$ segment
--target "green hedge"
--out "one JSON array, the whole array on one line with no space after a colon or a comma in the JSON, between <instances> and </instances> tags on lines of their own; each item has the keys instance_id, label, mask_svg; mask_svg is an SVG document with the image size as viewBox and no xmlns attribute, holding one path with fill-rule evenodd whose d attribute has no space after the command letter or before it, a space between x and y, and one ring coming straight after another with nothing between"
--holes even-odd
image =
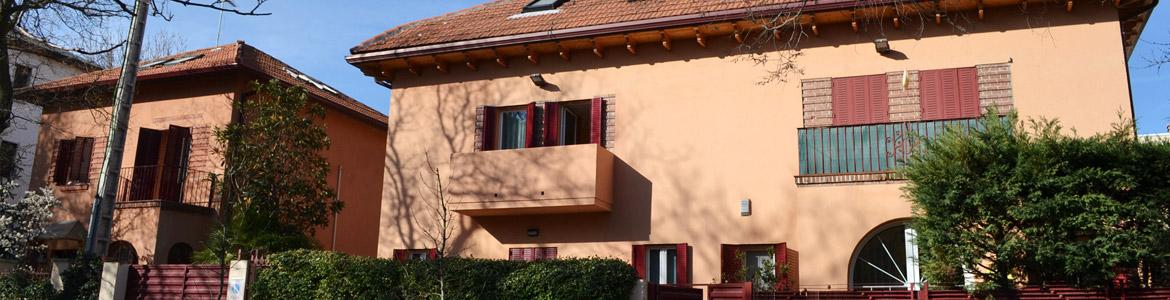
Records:
<instances>
[{"instance_id":1,"label":"green hedge","mask_svg":"<svg viewBox=\"0 0 1170 300\"><path fill-rule=\"evenodd\" d=\"M250 287L253 299L439 299L439 261L408 262L402 263L388 259L357 257L322 251L299 250L271 255L268 267L260 269L257 282ZM443 283L446 299L626 299L636 279L635 270L622 260L593 258L524 262L463 258L444 258L442 264L446 279Z\"/></svg>"}]
</instances>

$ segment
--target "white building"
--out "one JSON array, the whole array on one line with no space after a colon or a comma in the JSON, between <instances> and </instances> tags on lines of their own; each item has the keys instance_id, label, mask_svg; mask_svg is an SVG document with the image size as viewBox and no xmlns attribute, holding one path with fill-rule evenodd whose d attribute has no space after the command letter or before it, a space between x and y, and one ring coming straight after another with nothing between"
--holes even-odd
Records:
<instances>
[{"instance_id":1,"label":"white building","mask_svg":"<svg viewBox=\"0 0 1170 300\"><path fill-rule=\"evenodd\" d=\"M13 85L18 91L22 88L100 69L98 66L67 51L42 42L16 29L8 38L10 69ZM42 107L19 100L19 95L13 106L13 121L9 129L0 134L0 155L11 155L16 163L12 166L0 166L0 177L5 176L16 179L20 186L12 194L23 195L29 185L40 125Z\"/></svg>"}]
</instances>

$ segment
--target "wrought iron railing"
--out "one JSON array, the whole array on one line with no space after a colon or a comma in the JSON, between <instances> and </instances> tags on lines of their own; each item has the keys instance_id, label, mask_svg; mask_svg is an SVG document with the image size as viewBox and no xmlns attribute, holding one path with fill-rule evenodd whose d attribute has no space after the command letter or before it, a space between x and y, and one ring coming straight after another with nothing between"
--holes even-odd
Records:
<instances>
[{"instance_id":1,"label":"wrought iron railing","mask_svg":"<svg viewBox=\"0 0 1170 300\"><path fill-rule=\"evenodd\" d=\"M800 168L800 176L811 176L890 173L907 160L914 149L918 147L918 138L929 139L945 131L948 126L955 126L966 129L978 126L979 119L955 119L951 120L923 121L863 125L808 128L798 129Z\"/></svg>"},{"instance_id":2,"label":"wrought iron railing","mask_svg":"<svg viewBox=\"0 0 1170 300\"><path fill-rule=\"evenodd\" d=\"M148 201L154 201L178 203L211 208L218 211L220 204L218 190L220 183L215 173L193 170L186 168L161 165L122 168L120 176L117 201L126 203Z\"/></svg>"}]
</instances>

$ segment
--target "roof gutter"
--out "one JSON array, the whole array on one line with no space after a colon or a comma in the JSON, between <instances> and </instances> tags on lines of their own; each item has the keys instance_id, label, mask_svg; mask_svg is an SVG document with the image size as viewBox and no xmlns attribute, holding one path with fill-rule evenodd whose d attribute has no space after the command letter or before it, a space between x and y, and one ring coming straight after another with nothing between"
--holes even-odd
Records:
<instances>
[{"instance_id":1,"label":"roof gutter","mask_svg":"<svg viewBox=\"0 0 1170 300\"><path fill-rule=\"evenodd\" d=\"M554 40L577 38L644 30L650 30L671 27L679 27L706 23L741 19L750 15L771 16L786 12L799 11L805 13L810 13L837 10L863 6L871 6L913 2L919 2L911 0L885 0L867 1L845 0L827 0L809 4L797 2L746 8L658 18L563 29L469 40L352 54L346 57L347 62L354 64L405 57L435 54Z\"/></svg>"}]
</instances>

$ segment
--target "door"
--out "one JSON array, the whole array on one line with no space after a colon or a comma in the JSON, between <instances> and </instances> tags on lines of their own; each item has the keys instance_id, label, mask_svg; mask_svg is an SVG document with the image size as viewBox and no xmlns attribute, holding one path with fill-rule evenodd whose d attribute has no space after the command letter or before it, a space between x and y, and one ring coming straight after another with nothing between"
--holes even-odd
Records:
<instances>
[{"instance_id":1,"label":"door","mask_svg":"<svg viewBox=\"0 0 1170 300\"><path fill-rule=\"evenodd\" d=\"M159 175L158 169L160 154L159 147L165 135L164 131L140 127L134 164L132 172L130 185L128 189L128 200L155 200L156 181Z\"/></svg>"},{"instance_id":2,"label":"door","mask_svg":"<svg viewBox=\"0 0 1170 300\"><path fill-rule=\"evenodd\" d=\"M162 160L162 175L160 179L160 200L181 202L183 197L183 189L187 174L188 155L190 150L191 133L190 128L171 125L166 132L165 141L165 154Z\"/></svg>"}]
</instances>

